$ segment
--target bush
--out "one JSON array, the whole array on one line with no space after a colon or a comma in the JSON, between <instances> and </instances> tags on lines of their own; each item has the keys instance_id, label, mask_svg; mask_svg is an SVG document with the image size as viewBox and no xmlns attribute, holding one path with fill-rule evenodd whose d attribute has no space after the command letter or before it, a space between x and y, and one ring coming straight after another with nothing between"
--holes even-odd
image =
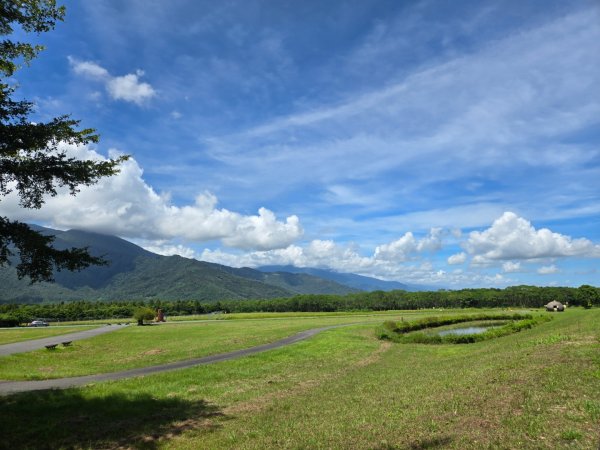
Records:
<instances>
[{"instance_id":1,"label":"bush","mask_svg":"<svg viewBox=\"0 0 600 450\"><path fill-rule=\"evenodd\" d=\"M4 317L0 316L0 327L16 327L19 325L20 321L17 319L10 317Z\"/></svg>"},{"instance_id":2,"label":"bush","mask_svg":"<svg viewBox=\"0 0 600 450\"><path fill-rule=\"evenodd\" d=\"M155 313L153 309L146 307L139 307L134 310L133 316L139 326L144 325L144 321L147 320L153 320L155 317Z\"/></svg>"}]
</instances>

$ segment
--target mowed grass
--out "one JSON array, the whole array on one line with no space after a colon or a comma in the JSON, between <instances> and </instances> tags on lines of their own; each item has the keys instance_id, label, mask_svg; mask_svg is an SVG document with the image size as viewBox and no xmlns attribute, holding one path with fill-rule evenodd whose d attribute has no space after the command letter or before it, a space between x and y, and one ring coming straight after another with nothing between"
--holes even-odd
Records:
<instances>
[{"instance_id":1,"label":"mowed grass","mask_svg":"<svg viewBox=\"0 0 600 450\"><path fill-rule=\"evenodd\" d=\"M330 330L291 346L233 361L140 378L93 385L85 388L21 394L0 398L0 430L5 448L39 448L40 442L49 447L80 448L130 447L137 448L275 449L284 448L399 449L438 448L471 449L499 448L514 449L598 448L600 425L600 310L571 310L533 329L488 341L463 345L394 344L375 339L375 325L362 325Z\"/></svg>"},{"instance_id":2,"label":"mowed grass","mask_svg":"<svg viewBox=\"0 0 600 450\"><path fill-rule=\"evenodd\" d=\"M140 327L131 325L120 330L92 338L75 342L69 347L60 347L52 351L44 349L0 358L0 380L28 380L58 378L111 372L222 353L272 342L310 328L339 324L359 322L381 322L381 316L397 320L401 317L422 318L427 312L397 312L386 315L341 315L317 317L291 317L251 319L246 315L243 320L235 320L180 323L170 323Z\"/></svg>"},{"instance_id":3,"label":"mowed grass","mask_svg":"<svg viewBox=\"0 0 600 450\"><path fill-rule=\"evenodd\" d=\"M90 326L62 326L60 327L42 327L20 328L10 328L0 329L0 345L35 339L39 339L49 337L75 332L88 330L96 327Z\"/></svg>"},{"instance_id":4,"label":"mowed grass","mask_svg":"<svg viewBox=\"0 0 600 450\"><path fill-rule=\"evenodd\" d=\"M399 310L397 311L354 311L332 312L264 312L203 314L172 316L167 316L167 323L178 322L188 322L192 321L197 322L210 321L272 319L281 320L292 318L299 319L329 318L354 317L402 316L405 315L423 314L433 310ZM60 322L65 325L84 325L95 324L136 323L132 318L123 318L121 319L112 319L81 321L72 321ZM476 313L480 311L476 309L464 309L464 313ZM438 309L434 311L445 311Z\"/></svg>"}]
</instances>

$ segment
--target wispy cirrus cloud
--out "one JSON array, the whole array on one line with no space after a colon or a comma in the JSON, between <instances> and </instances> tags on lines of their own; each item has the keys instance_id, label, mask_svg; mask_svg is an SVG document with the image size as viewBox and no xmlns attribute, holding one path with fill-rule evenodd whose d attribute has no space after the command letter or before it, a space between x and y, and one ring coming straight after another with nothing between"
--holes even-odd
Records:
<instances>
[{"instance_id":1,"label":"wispy cirrus cloud","mask_svg":"<svg viewBox=\"0 0 600 450\"><path fill-rule=\"evenodd\" d=\"M404 198L420 194L422 201L435 202L424 190L433 189L440 183L454 183L448 196L436 195L435 208L472 204L472 194L467 188L473 173L485 172L487 184L483 186L503 208L514 207L525 197L542 201L542 197L530 185L548 184L551 177L563 179L556 197L568 198L567 189L580 198L594 195L591 189L600 173L598 167L599 149L585 144L573 145L566 141L572 134L595 126L600 112L600 100L588 94L600 79L600 57L589 43L600 40L600 30L593 14L577 13L476 48L473 52L448 59L407 74L400 80L392 80L382 89L350 95L334 105L320 105L296 114L280 117L233 135L217 136L205 141L211 155L243 180L251 173L278 192L289 194L309 186L304 174L311 173L310 189L322 189L324 200L335 204L346 203L349 183L358 192L357 199L372 199L371 209L384 194L381 209L389 209L388 192L401 191ZM377 192L372 179L381 179L386 188L385 193ZM521 186L507 180L522 173L526 180ZM453 195L461 185L465 186L462 196ZM355 204L357 212L362 210L360 204ZM278 182L282 178L286 180L285 186Z\"/></svg>"},{"instance_id":2,"label":"wispy cirrus cloud","mask_svg":"<svg viewBox=\"0 0 600 450\"><path fill-rule=\"evenodd\" d=\"M600 9L594 0L572 3L550 0L546 9L531 0L492 5L470 0L446 5L434 2L302 2L270 5L267 15L262 0L234 1L213 5L186 0L163 4L159 2L101 0L74 5L82 24L76 37L63 41L56 62L67 55L91 55L102 63L72 59L71 71L76 77L64 99L57 88L46 91L64 103L59 107L97 128L109 146L134 150L139 171L144 167L143 183L124 183L112 196L87 196L115 207L74 207L79 224L88 224L86 212L99 211L97 226L124 235L159 253L201 257L231 265L289 264L315 265L405 281L442 286L548 282L547 271L554 269L567 283L590 282L598 260L582 247L599 245L597 219L600 214L600 150L596 144L600 113L600 97L593 95L600 83ZM145 184L139 195L152 211L143 211L129 194ZM502 231L495 224L510 210L516 218ZM153 105L132 112L125 103ZM67 203L67 211L56 210L59 219L69 224ZM151 78L130 70L143 66ZM533 230L518 226L523 219ZM98 102L103 97L120 101Z\"/></svg>"}]
</instances>

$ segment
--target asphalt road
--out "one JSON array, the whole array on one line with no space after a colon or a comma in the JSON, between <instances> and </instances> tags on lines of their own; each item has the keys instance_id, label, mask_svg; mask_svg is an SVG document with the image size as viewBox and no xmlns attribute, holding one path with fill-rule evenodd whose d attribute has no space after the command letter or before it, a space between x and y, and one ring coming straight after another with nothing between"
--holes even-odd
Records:
<instances>
[{"instance_id":1,"label":"asphalt road","mask_svg":"<svg viewBox=\"0 0 600 450\"><path fill-rule=\"evenodd\" d=\"M0 356L6 356L14 354L27 352L43 348L47 345L58 344L69 341L75 341L85 339L120 329L125 325L112 325L110 326L104 326L88 330L39 339L23 341L9 344L0 345Z\"/></svg>"},{"instance_id":2,"label":"asphalt road","mask_svg":"<svg viewBox=\"0 0 600 450\"><path fill-rule=\"evenodd\" d=\"M4 395L22 392L51 389L63 389L80 386L96 382L116 380L159 373L235 359L246 356L286 346L309 338L323 331L335 328L351 325L351 324L324 327L307 330L294 335L271 343L240 350L204 357L170 363L166 364L133 369L117 372L59 379L32 381L0 381L0 395ZM55 341L61 342L66 339L61 339L55 337Z\"/></svg>"}]
</instances>

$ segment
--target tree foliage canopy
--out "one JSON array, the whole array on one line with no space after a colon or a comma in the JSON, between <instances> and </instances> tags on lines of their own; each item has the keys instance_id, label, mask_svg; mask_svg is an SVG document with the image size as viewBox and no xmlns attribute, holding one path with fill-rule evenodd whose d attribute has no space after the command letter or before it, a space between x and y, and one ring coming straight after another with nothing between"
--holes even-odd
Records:
<instances>
[{"instance_id":1,"label":"tree foliage canopy","mask_svg":"<svg viewBox=\"0 0 600 450\"><path fill-rule=\"evenodd\" d=\"M45 195L57 196L57 188L66 187L73 196L78 192L78 187L95 184L100 178L118 173L118 166L126 157L103 161L81 160L71 157L60 147L60 143L82 145L98 142L98 136L93 129L78 129L79 121L71 119L69 115L64 115L43 123L34 123L28 117L33 113L34 103L26 101L17 101L12 98L16 88L7 81L23 64L28 64L44 47L24 42L16 42L8 38L17 27L27 33L40 33L52 30L57 22L64 19L65 7L56 5L55 0L0 0L0 38L5 37L0 43L0 199L14 191L18 194L21 207L37 209L42 207ZM11 256L19 255L20 261L16 267L19 278L28 276L32 282L51 281L54 270L80 270L91 265L104 264L105 260L90 255L86 249L57 250L51 246L53 238L34 231L25 224L0 216L0 266L11 263Z\"/></svg>"}]
</instances>

